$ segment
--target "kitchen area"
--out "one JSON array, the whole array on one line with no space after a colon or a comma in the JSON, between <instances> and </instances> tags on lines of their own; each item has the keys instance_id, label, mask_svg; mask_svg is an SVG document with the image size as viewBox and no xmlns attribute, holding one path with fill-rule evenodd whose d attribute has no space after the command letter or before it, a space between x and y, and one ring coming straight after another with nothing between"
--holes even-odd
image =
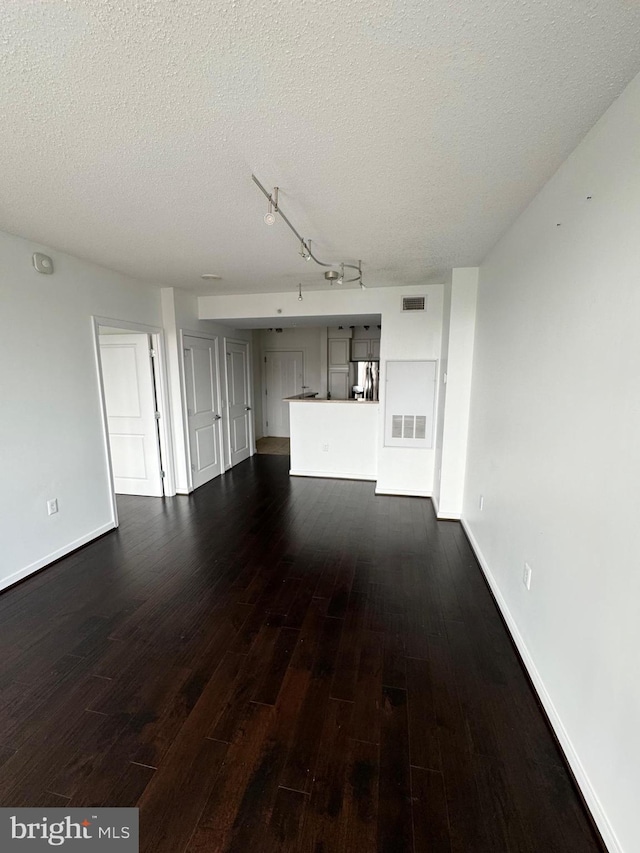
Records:
<instances>
[{"instance_id":1,"label":"kitchen area","mask_svg":"<svg viewBox=\"0 0 640 853\"><path fill-rule=\"evenodd\" d=\"M381 335L381 322L369 322L359 325L353 323L327 327L321 367L326 384L320 382L317 390L303 382L299 393L284 398L283 403L289 408L290 472L293 476L330 477L375 480L377 472L379 374Z\"/></svg>"}]
</instances>

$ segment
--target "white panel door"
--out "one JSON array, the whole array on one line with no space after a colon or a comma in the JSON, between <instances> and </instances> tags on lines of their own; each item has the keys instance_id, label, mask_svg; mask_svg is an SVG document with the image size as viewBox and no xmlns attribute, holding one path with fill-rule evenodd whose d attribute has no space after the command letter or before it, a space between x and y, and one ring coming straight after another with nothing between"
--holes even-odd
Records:
<instances>
[{"instance_id":1,"label":"white panel door","mask_svg":"<svg viewBox=\"0 0 640 853\"><path fill-rule=\"evenodd\" d=\"M234 466L250 456L250 426L251 410L249 398L248 344L226 341L227 395L230 454L230 465Z\"/></svg>"},{"instance_id":2,"label":"white panel door","mask_svg":"<svg viewBox=\"0 0 640 853\"><path fill-rule=\"evenodd\" d=\"M163 490L157 421L150 337L144 334L100 335L100 351L115 493L120 494L163 496Z\"/></svg>"},{"instance_id":3,"label":"white panel door","mask_svg":"<svg viewBox=\"0 0 640 853\"><path fill-rule=\"evenodd\" d=\"M217 341L185 335L183 341L185 384L190 461L193 487L197 488L222 473L220 424L221 418L220 407L219 371Z\"/></svg>"},{"instance_id":4,"label":"white panel door","mask_svg":"<svg viewBox=\"0 0 640 853\"><path fill-rule=\"evenodd\" d=\"M266 379L266 436L290 437L289 419L289 404L283 402L283 398L301 394L303 390L303 352L278 352L266 352L265 357Z\"/></svg>"}]
</instances>

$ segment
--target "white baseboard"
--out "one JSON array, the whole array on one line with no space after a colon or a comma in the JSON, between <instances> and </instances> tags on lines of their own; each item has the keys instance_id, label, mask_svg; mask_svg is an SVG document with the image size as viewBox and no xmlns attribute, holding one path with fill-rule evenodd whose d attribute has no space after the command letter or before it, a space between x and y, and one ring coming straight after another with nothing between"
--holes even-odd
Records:
<instances>
[{"instance_id":1,"label":"white baseboard","mask_svg":"<svg viewBox=\"0 0 640 853\"><path fill-rule=\"evenodd\" d=\"M376 487L375 491L375 495L401 496L420 497L425 497L432 498L431 492L427 491L407 489L394 489L380 488Z\"/></svg>"},{"instance_id":2,"label":"white baseboard","mask_svg":"<svg viewBox=\"0 0 640 853\"><path fill-rule=\"evenodd\" d=\"M0 580L0 590L4 589L12 585L65 556L71 552L97 538L107 532L116 528L115 522L111 521L106 524L99 527L89 533L45 556L25 567Z\"/></svg>"},{"instance_id":3,"label":"white baseboard","mask_svg":"<svg viewBox=\"0 0 640 853\"><path fill-rule=\"evenodd\" d=\"M461 517L459 513L443 511L436 510L438 520L460 521Z\"/></svg>"},{"instance_id":4,"label":"white baseboard","mask_svg":"<svg viewBox=\"0 0 640 853\"><path fill-rule=\"evenodd\" d=\"M593 818L610 853L625 853L608 819L558 713L515 621L511 614L492 573L467 522L462 518L461 523L481 567L540 700L543 706Z\"/></svg>"},{"instance_id":5,"label":"white baseboard","mask_svg":"<svg viewBox=\"0 0 640 853\"><path fill-rule=\"evenodd\" d=\"M335 479L341 479L365 481L376 481L376 475L351 474L347 473L325 472L301 471L290 469L289 476L322 478Z\"/></svg>"},{"instance_id":6,"label":"white baseboard","mask_svg":"<svg viewBox=\"0 0 640 853\"><path fill-rule=\"evenodd\" d=\"M176 492L176 494L181 495L188 495L191 493L187 490L185 489L177 489Z\"/></svg>"}]
</instances>

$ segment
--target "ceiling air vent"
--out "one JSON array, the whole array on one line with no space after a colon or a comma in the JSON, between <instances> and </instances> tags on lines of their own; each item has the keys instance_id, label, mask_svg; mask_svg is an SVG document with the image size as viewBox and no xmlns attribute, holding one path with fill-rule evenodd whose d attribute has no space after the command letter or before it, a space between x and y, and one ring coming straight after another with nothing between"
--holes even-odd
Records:
<instances>
[{"instance_id":1,"label":"ceiling air vent","mask_svg":"<svg viewBox=\"0 0 640 853\"><path fill-rule=\"evenodd\" d=\"M414 297L402 297L402 311L424 311L426 306L426 297L422 296L418 296Z\"/></svg>"}]
</instances>

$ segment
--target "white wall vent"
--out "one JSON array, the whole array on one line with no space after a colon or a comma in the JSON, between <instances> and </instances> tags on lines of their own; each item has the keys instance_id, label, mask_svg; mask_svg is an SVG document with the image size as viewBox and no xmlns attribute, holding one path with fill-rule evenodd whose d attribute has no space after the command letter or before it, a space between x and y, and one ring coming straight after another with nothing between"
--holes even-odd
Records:
<instances>
[{"instance_id":1,"label":"white wall vent","mask_svg":"<svg viewBox=\"0 0 640 853\"><path fill-rule=\"evenodd\" d=\"M424 311L426 308L426 296L417 296L413 297L402 297L402 311Z\"/></svg>"}]
</instances>

